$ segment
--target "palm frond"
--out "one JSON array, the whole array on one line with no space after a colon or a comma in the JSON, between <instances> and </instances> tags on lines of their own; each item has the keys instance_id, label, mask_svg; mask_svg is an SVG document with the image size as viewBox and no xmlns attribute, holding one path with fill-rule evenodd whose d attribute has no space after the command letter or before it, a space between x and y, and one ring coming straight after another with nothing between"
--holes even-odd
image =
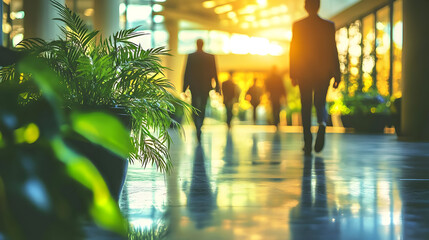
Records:
<instances>
[{"instance_id":1,"label":"palm frond","mask_svg":"<svg viewBox=\"0 0 429 240\"><path fill-rule=\"evenodd\" d=\"M138 30L138 27L120 31L104 39L97 31L92 31L77 14L55 0L50 0L58 14L56 20L65 24L60 27L62 34L59 39L49 42L37 38L25 39L18 45L18 49L37 56L41 60L46 61L51 68L60 76L60 85L68 90L63 94L63 102L66 108L71 108L75 105L81 104L97 106L114 106L119 105L125 107L133 118L132 131L134 146L136 151L131 154L131 161L141 161L143 166L154 165L161 170L169 170L171 166L170 156L168 151L171 140L168 130L171 124L178 125L171 117L178 107L188 111L193 108L173 95L174 86L166 77L164 72L169 69L162 65L161 57L170 55L169 51L163 47L145 49L134 40L148 33ZM26 82L32 76L17 74L15 66L0 69L0 84L5 81ZM41 93L29 91L28 99L36 98Z\"/></svg>"}]
</instances>

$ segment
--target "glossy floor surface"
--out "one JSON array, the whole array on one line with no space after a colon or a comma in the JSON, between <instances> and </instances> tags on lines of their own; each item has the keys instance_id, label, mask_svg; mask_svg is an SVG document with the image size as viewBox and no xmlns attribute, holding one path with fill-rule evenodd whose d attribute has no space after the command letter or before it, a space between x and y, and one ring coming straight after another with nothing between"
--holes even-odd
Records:
<instances>
[{"instance_id":1,"label":"glossy floor surface","mask_svg":"<svg viewBox=\"0 0 429 240\"><path fill-rule=\"evenodd\" d=\"M235 126L229 133L225 126L204 126L201 146L197 144L192 128L186 128L186 139L173 133L172 156L175 170L167 176L158 172L153 168L143 169L139 166L130 166L126 183L120 203L122 210L134 226L153 227L165 230L168 239L198 240L213 239L219 240L228 239L258 240L287 239L429 239L429 143L419 143L399 142L394 135L364 135L341 133L327 133L327 143L324 151L311 157L304 157L301 150L302 144L300 133L283 129L277 130L268 126Z\"/></svg>"}]
</instances>

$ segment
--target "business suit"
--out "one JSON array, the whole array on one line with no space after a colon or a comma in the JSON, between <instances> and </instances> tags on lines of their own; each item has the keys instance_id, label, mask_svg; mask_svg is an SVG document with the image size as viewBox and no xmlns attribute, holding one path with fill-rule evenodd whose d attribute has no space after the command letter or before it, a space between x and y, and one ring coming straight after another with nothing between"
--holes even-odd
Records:
<instances>
[{"instance_id":1,"label":"business suit","mask_svg":"<svg viewBox=\"0 0 429 240\"><path fill-rule=\"evenodd\" d=\"M266 90L269 94L272 109L273 125L278 126L280 122L280 116L279 116L281 108L281 104L280 101L282 97L286 97L286 89L285 89L282 76L279 74L276 67L273 67L266 80L265 84Z\"/></svg>"},{"instance_id":2,"label":"business suit","mask_svg":"<svg viewBox=\"0 0 429 240\"><path fill-rule=\"evenodd\" d=\"M239 95L239 90L237 85L233 82L232 78L222 83L222 87L223 101L226 109L226 113L227 117L226 121L228 128L230 128L233 115L232 109L235 102L236 102Z\"/></svg>"},{"instance_id":3,"label":"business suit","mask_svg":"<svg viewBox=\"0 0 429 240\"><path fill-rule=\"evenodd\" d=\"M217 74L216 64L214 55L205 52L201 50L197 50L197 51L188 55L185 71L184 78L183 92L189 87L192 95L192 104L199 112L193 115L194 123L196 127L198 140L200 140L201 129L205 116L205 109L209 92L212 88L212 79L214 79L216 83L216 89L219 93L219 84Z\"/></svg>"},{"instance_id":4,"label":"business suit","mask_svg":"<svg viewBox=\"0 0 429 240\"><path fill-rule=\"evenodd\" d=\"M327 115L326 108L326 96L329 86L331 78L334 77L336 82L333 87L337 87L340 80L340 72L338 54L335 39L335 28L334 23L319 17L316 12L306 18L294 23L292 27L292 32L293 36L290 48L290 76L294 83L299 85L301 95L302 115L305 148L311 152L308 148L312 145L311 124L311 111L314 92L314 104L316 109L318 124L323 127L318 129L323 132L323 141L324 143L324 126L326 126Z\"/></svg>"}]
</instances>

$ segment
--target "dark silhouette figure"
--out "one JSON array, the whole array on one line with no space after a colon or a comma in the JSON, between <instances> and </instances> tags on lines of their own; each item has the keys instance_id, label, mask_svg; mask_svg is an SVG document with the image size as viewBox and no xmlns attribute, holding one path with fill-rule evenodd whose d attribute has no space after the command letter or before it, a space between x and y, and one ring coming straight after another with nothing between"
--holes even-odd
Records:
<instances>
[{"instance_id":1,"label":"dark silhouette figure","mask_svg":"<svg viewBox=\"0 0 429 240\"><path fill-rule=\"evenodd\" d=\"M272 108L273 121L274 125L278 126L280 122L280 116L279 118L281 103L280 105L280 101L282 97L286 97L286 89L285 89L282 77L278 71L276 66L273 66L266 80L265 84L266 90L269 94L270 99Z\"/></svg>"},{"instance_id":2,"label":"dark silhouette figure","mask_svg":"<svg viewBox=\"0 0 429 240\"><path fill-rule=\"evenodd\" d=\"M227 133L225 146L223 150L223 155L222 159L224 162L224 164L222 168L222 174L234 174L238 173L237 166L239 166L239 151L237 151L235 145L234 147L234 142L232 138L232 134L229 130Z\"/></svg>"},{"instance_id":3,"label":"dark silhouette figure","mask_svg":"<svg viewBox=\"0 0 429 240\"><path fill-rule=\"evenodd\" d=\"M226 81L222 83L222 88L223 100L226 110L227 117L226 122L229 130L231 127L231 121L233 116L233 112L232 111L234 103L236 103L238 99L239 94L239 90L237 85L233 82L232 74L231 72L230 77L227 81Z\"/></svg>"},{"instance_id":4,"label":"dark silhouette figure","mask_svg":"<svg viewBox=\"0 0 429 240\"><path fill-rule=\"evenodd\" d=\"M320 5L320 0L305 0L305 8L309 15L308 17L294 23L292 28L293 34L290 49L290 75L293 85L299 85L301 95L302 115L304 142L304 151L307 155L311 154L312 143L311 124L311 112L314 93L314 105L316 109L319 128L314 148L316 152L320 152L324 146L326 123L327 119L326 102L326 96L329 86L331 78L334 77L335 81L332 87L337 88L340 81L341 81L338 54L335 39L335 27L333 22L321 18L317 15Z\"/></svg>"},{"instance_id":5,"label":"dark silhouette figure","mask_svg":"<svg viewBox=\"0 0 429 240\"><path fill-rule=\"evenodd\" d=\"M260 104L262 95L263 95L263 91L262 88L256 85L256 78L255 78L252 85L248 90L246 93L246 99L250 99L249 100L253 108L253 120L256 125L257 117L257 113L256 109L259 104Z\"/></svg>"},{"instance_id":6,"label":"dark silhouette figure","mask_svg":"<svg viewBox=\"0 0 429 240\"><path fill-rule=\"evenodd\" d=\"M290 218L291 232L291 239L297 240L300 239L339 239L339 233L336 229L338 223L330 221L332 218L336 219L337 215L335 211L331 214L328 209L327 198L326 182L324 162L323 158L317 157L314 159L315 185L314 191L312 187L312 178L313 161L312 157L306 156L304 159L304 163L301 190L301 198L299 204L291 210Z\"/></svg>"},{"instance_id":7,"label":"dark silhouette figure","mask_svg":"<svg viewBox=\"0 0 429 240\"><path fill-rule=\"evenodd\" d=\"M193 164L192 177L189 189L185 189L185 192L187 192L187 207L189 211L190 218L195 222L196 228L200 229L208 226L211 224L212 216L212 212L217 206L217 190L213 192L211 187L210 180L206 172L205 159L204 155L204 151L200 144L195 149L194 163ZM187 188L187 182L185 182L184 188Z\"/></svg>"},{"instance_id":8,"label":"dark silhouette figure","mask_svg":"<svg viewBox=\"0 0 429 240\"><path fill-rule=\"evenodd\" d=\"M196 126L197 138L200 143L201 140L201 129L205 116L205 110L208 96L211 89L213 89L212 84L212 80L214 79L216 86L216 92L220 92L219 84L215 59L214 55L204 52L203 47L204 43L202 39L198 39L196 42L197 47L197 51L188 55L184 76L184 80L183 91L185 92L189 86L192 96L192 106L196 108L198 112L193 114L194 125Z\"/></svg>"}]
</instances>

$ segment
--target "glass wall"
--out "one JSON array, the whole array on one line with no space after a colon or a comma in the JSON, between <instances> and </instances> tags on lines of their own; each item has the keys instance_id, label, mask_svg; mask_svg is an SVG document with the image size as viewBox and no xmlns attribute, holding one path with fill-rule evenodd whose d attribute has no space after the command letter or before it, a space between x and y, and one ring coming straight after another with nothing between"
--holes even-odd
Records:
<instances>
[{"instance_id":1,"label":"glass wall","mask_svg":"<svg viewBox=\"0 0 429 240\"><path fill-rule=\"evenodd\" d=\"M342 85L344 84L346 89L348 89L349 78L349 74L348 63L349 59L348 55L349 43L348 30L345 26L336 32L336 38L339 57L340 63L341 77L342 82L341 80Z\"/></svg>"},{"instance_id":2,"label":"glass wall","mask_svg":"<svg viewBox=\"0 0 429 240\"><path fill-rule=\"evenodd\" d=\"M375 62L375 18L373 14L363 18L363 51L362 74L362 91L366 92L370 90L373 85L374 81L374 77L375 71L374 72Z\"/></svg>"},{"instance_id":3,"label":"glass wall","mask_svg":"<svg viewBox=\"0 0 429 240\"><path fill-rule=\"evenodd\" d=\"M376 80L376 86L378 91L381 95L385 96L389 95L390 81L389 83L390 73L390 33L391 29L390 18L390 11L389 6L387 6L377 11L376 16L377 20L376 27L376 73L377 71Z\"/></svg>"},{"instance_id":4,"label":"glass wall","mask_svg":"<svg viewBox=\"0 0 429 240\"><path fill-rule=\"evenodd\" d=\"M339 54L341 71L343 75L344 85L344 90L348 95L353 96L358 91L368 92L374 90L383 96L401 97L402 93L401 87L402 71L402 0L397 0L364 16L337 30L336 38Z\"/></svg>"},{"instance_id":5,"label":"glass wall","mask_svg":"<svg viewBox=\"0 0 429 240\"><path fill-rule=\"evenodd\" d=\"M362 25L360 20L357 20L351 24L348 29L349 46L348 47L348 59L349 57L348 66L349 77L348 80L349 82L348 87L348 91L350 95L354 95L355 92L361 88L361 62L362 51L361 44L362 40L361 25Z\"/></svg>"},{"instance_id":6,"label":"glass wall","mask_svg":"<svg viewBox=\"0 0 429 240\"><path fill-rule=\"evenodd\" d=\"M122 29L127 29L135 27L139 27L138 29L148 34L137 39L136 43L140 44L145 48L157 47L164 46L168 48L168 33L164 26L164 17L157 14L163 10L163 7L160 3L165 1L159 0L121 0L120 7L120 25Z\"/></svg>"},{"instance_id":7,"label":"glass wall","mask_svg":"<svg viewBox=\"0 0 429 240\"><path fill-rule=\"evenodd\" d=\"M402 97L402 90L401 92L402 86L401 82L402 76L402 54L403 32L403 25L402 18L403 20L402 9L402 0L398 0L394 3L393 20L393 45L392 43L393 51L393 60L392 69L393 67L392 74L393 74L392 81L392 88L393 92L392 95L396 98Z\"/></svg>"}]
</instances>

